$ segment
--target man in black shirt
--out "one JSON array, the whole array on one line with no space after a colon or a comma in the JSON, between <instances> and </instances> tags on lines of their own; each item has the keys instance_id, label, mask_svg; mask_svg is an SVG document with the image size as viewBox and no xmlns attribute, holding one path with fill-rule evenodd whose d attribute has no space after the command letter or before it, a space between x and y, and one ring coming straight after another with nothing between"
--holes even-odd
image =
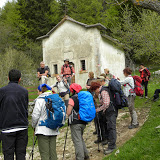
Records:
<instances>
[{"instance_id":1,"label":"man in black shirt","mask_svg":"<svg viewBox=\"0 0 160 160\"><path fill-rule=\"evenodd\" d=\"M44 84L43 83L47 84L48 78L50 76L49 73L49 67L44 65L46 64L42 61L40 64L40 68L37 69L37 77L39 78L40 84Z\"/></svg>"},{"instance_id":2,"label":"man in black shirt","mask_svg":"<svg viewBox=\"0 0 160 160\"><path fill-rule=\"evenodd\" d=\"M25 88L21 87L18 83L20 82L21 78L21 72L18 70L12 69L9 73L9 83L7 86L0 88L0 130L2 130L2 147L4 156L4 160L13 160L14 158L14 152L17 160L25 160L27 143L28 143L28 92Z\"/></svg>"}]
</instances>

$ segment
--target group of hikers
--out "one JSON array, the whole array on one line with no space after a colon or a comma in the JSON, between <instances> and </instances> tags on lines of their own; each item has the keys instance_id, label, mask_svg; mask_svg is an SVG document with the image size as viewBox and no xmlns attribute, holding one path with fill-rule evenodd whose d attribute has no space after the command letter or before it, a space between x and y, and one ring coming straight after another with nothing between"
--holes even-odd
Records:
<instances>
[{"instance_id":1,"label":"group of hikers","mask_svg":"<svg viewBox=\"0 0 160 160\"><path fill-rule=\"evenodd\" d=\"M132 76L132 71L128 66L123 70L124 80L121 80L117 77L109 72L109 69L104 69L104 73L95 78L93 71L88 73L89 78L86 83L87 91L81 91L82 87L78 84L74 83L71 84L71 79L75 72L73 66L69 65L69 60L66 59L61 69L61 74L56 76L57 82L50 86L47 83L48 77L50 76L49 69L43 62L40 63L40 67L37 71L38 77L41 83L38 87L38 96L35 100L35 106L32 115L32 126L35 134L38 140L38 144L40 155L42 160L57 160L56 143L56 138L59 133L59 128L65 124L66 117L68 117L68 125L70 126L72 142L74 143L76 160L86 160L90 158L88 151L83 138L83 134L87 124L94 119L95 130L92 134L97 134L97 139L93 142L97 144L108 145L108 148L104 150L104 154L109 154L116 149L116 141L117 137L116 128L116 122L119 108L128 107L131 118L131 122L128 126L129 129L137 128L139 125L138 119L134 104L135 98L138 94L142 99L143 95L141 84L145 86L145 98L148 98L148 83L150 76L149 70L142 64L140 66L140 77L136 77ZM0 88L0 128L2 132L2 147L4 156L4 160L14 160L14 152L17 160L26 160L26 149L28 141L28 91L18 84L21 80L21 71L13 69L9 71L9 83L7 86ZM57 87L58 95L55 91L54 87ZM156 95L159 94L157 90ZM154 100L158 98L155 96Z\"/></svg>"}]
</instances>

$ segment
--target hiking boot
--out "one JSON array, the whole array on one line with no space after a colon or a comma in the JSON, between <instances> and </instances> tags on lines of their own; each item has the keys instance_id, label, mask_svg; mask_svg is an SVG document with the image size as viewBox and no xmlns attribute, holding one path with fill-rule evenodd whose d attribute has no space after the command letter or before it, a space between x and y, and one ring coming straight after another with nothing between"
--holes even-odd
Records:
<instances>
[{"instance_id":1,"label":"hiking boot","mask_svg":"<svg viewBox=\"0 0 160 160\"><path fill-rule=\"evenodd\" d=\"M107 145L108 144L108 140L107 139L103 141L102 140L102 145Z\"/></svg>"},{"instance_id":2,"label":"hiking boot","mask_svg":"<svg viewBox=\"0 0 160 160\"><path fill-rule=\"evenodd\" d=\"M96 135L97 133L97 131L94 131L93 134Z\"/></svg>"},{"instance_id":3,"label":"hiking boot","mask_svg":"<svg viewBox=\"0 0 160 160\"><path fill-rule=\"evenodd\" d=\"M90 158L88 155L84 157L84 160L89 160Z\"/></svg>"},{"instance_id":4,"label":"hiking boot","mask_svg":"<svg viewBox=\"0 0 160 160\"><path fill-rule=\"evenodd\" d=\"M95 144L103 142L99 139L98 139L94 141Z\"/></svg>"},{"instance_id":5,"label":"hiking boot","mask_svg":"<svg viewBox=\"0 0 160 160\"><path fill-rule=\"evenodd\" d=\"M111 153L116 149L109 149L109 148L105 150L104 153L106 155Z\"/></svg>"},{"instance_id":6,"label":"hiking boot","mask_svg":"<svg viewBox=\"0 0 160 160\"><path fill-rule=\"evenodd\" d=\"M127 127L130 129L138 128L139 127L139 123L135 125L131 125Z\"/></svg>"}]
</instances>

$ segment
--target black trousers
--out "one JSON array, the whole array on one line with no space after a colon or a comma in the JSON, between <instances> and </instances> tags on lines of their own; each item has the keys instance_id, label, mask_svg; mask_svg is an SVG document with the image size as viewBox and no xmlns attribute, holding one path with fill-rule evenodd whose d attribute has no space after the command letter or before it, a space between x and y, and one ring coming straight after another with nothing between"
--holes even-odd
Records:
<instances>
[{"instance_id":1,"label":"black trousers","mask_svg":"<svg viewBox=\"0 0 160 160\"><path fill-rule=\"evenodd\" d=\"M148 81L146 81L142 80L142 84L141 85L145 87L145 96L148 96Z\"/></svg>"},{"instance_id":2,"label":"black trousers","mask_svg":"<svg viewBox=\"0 0 160 160\"><path fill-rule=\"evenodd\" d=\"M96 116L95 121L96 125L95 123L97 132L98 139L103 141L108 139L108 135L107 124L106 113L103 113L103 111L100 111Z\"/></svg>"},{"instance_id":3,"label":"black trousers","mask_svg":"<svg viewBox=\"0 0 160 160\"><path fill-rule=\"evenodd\" d=\"M160 89L156 89L154 95L154 99L155 99L159 98Z\"/></svg>"},{"instance_id":4,"label":"black trousers","mask_svg":"<svg viewBox=\"0 0 160 160\"><path fill-rule=\"evenodd\" d=\"M0 154L2 150L1 145L2 139L2 135L0 131Z\"/></svg>"},{"instance_id":5,"label":"black trousers","mask_svg":"<svg viewBox=\"0 0 160 160\"><path fill-rule=\"evenodd\" d=\"M116 120L118 115L118 111L116 108L115 111L107 112L106 111L107 124L108 138L108 148L111 149L115 149L116 147L117 134L116 131Z\"/></svg>"},{"instance_id":6,"label":"black trousers","mask_svg":"<svg viewBox=\"0 0 160 160\"><path fill-rule=\"evenodd\" d=\"M24 130L11 133L2 133L2 148L4 156L4 160L14 160L14 152L16 156L16 160L25 160L26 158L25 159L26 153L26 149L28 142L28 129L26 129Z\"/></svg>"}]
</instances>

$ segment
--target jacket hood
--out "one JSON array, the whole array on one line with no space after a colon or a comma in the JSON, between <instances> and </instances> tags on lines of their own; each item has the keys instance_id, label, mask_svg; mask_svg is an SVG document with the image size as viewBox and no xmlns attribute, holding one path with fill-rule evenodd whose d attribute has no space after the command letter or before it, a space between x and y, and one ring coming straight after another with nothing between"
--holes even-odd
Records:
<instances>
[{"instance_id":1,"label":"jacket hood","mask_svg":"<svg viewBox=\"0 0 160 160\"><path fill-rule=\"evenodd\" d=\"M51 95L53 93L51 91L47 91L43 93L38 96L34 101L34 103L35 103L37 99L42 98L46 96Z\"/></svg>"}]
</instances>

